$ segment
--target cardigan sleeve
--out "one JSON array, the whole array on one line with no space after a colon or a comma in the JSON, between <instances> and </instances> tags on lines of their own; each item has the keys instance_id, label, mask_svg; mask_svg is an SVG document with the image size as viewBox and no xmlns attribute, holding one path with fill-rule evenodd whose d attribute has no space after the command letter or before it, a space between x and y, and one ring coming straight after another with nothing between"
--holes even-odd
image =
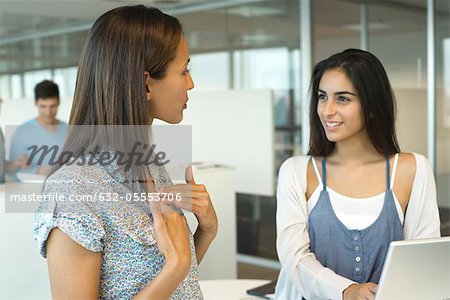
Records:
<instances>
[{"instance_id":1,"label":"cardigan sleeve","mask_svg":"<svg viewBox=\"0 0 450 300\"><path fill-rule=\"evenodd\" d=\"M436 185L432 168L428 160L422 155L414 153L416 161L416 172L411 193L411 194L406 213L404 227L404 233L405 239L418 239L425 238L440 237L440 223L436 193Z\"/></svg>"},{"instance_id":2,"label":"cardigan sleeve","mask_svg":"<svg viewBox=\"0 0 450 300\"><path fill-rule=\"evenodd\" d=\"M302 296L308 299L342 299L342 293L347 287L355 282L336 274L333 270L325 267L317 260L315 256L310 250L310 241L307 226L308 215L305 195L306 187L306 172L309 159L309 156L292 157L284 162L280 169L278 181L277 196L277 211L276 215L277 229L277 248L278 254L282 267L282 273L287 275L279 279L284 280L289 280L295 287ZM278 282L279 287L289 283L283 282Z\"/></svg>"}]
</instances>

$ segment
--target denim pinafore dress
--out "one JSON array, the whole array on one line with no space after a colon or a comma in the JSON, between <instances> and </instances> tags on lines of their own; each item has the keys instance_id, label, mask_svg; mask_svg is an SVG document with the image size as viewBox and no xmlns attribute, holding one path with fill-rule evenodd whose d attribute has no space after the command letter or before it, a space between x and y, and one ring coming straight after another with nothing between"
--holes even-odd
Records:
<instances>
[{"instance_id":1,"label":"denim pinafore dress","mask_svg":"<svg viewBox=\"0 0 450 300\"><path fill-rule=\"evenodd\" d=\"M386 181L387 185L382 210L375 222L363 230L349 230L337 217L332 207L326 184L326 159L322 159L322 179L323 187L317 203L310 213L308 219L308 230L310 238L310 249L322 265L333 270L337 274L359 283L373 282L378 284L390 241L404 240L403 228L396 209L394 196L390 186L390 171L389 158L386 156Z\"/></svg>"}]
</instances>

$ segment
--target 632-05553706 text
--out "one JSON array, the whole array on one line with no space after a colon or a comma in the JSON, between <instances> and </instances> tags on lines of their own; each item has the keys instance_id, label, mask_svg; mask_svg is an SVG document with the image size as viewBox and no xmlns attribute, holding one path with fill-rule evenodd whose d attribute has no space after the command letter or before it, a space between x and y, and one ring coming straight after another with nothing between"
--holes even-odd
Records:
<instances>
[{"instance_id":1,"label":"632-05553706 text","mask_svg":"<svg viewBox=\"0 0 450 300\"><path fill-rule=\"evenodd\" d=\"M84 202L82 201L91 202L95 201L104 202L110 202L127 201L132 202L161 201L181 201L181 193L162 193L158 192L154 193L144 193L124 193L126 194L111 193L78 194L65 194L55 193L39 194L35 193L29 194L13 194L9 195L10 202L65 202L63 201L72 202Z\"/></svg>"}]
</instances>

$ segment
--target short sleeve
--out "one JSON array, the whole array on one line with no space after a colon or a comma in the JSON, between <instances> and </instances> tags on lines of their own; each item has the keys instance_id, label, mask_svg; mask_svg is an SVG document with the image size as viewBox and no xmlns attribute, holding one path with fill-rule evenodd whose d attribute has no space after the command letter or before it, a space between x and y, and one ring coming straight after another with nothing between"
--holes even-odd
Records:
<instances>
[{"instance_id":1,"label":"short sleeve","mask_svg":"<svg viewBox=\"0 0 450 300\"><path fill-rule=\"evenodd\" d=\"M60 182L48 179L43 192L44 196L55 195L59 197L57 201L41 202L35 214L33 227L34 233L34 237L38 244L39 250L42 256L46 258L46 243L51 230L57 227L70 237L73 240L85 248L93 252L99 252L103 251L103 238L106 234L99 215L87 202L81 201L77 202L70 199L70 195L83 194L83 185L76 181L70 182Z\"/></svg>"}]
</instances>

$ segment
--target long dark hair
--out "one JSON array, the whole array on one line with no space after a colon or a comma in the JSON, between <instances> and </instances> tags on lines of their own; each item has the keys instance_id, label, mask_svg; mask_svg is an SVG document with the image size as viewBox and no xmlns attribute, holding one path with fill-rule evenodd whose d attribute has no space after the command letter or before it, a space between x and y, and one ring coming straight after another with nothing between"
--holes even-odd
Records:
<instances>
[{"instance_id":1,"label":"long dark hair","mask_svg":"<svg viewBox=\"0 0 450 300\"><path fill-rule=\"evenodd\" d=\"M396 109L395 98L388 78L384 68L379 60L372 54L366 51L355 49L349 49L333 55L317 64L314 68L312 73L310 91L311 91L310 110L310 137L308 155L317 156L328 156L334 149L335 143L328 140L318 115L317 113L319 84L323 75L327 70L336 69L342 70L350 80L357 92L361 101L362 108L366 130L371 141L377 152L383 155L389 155L400 152L400 148L397 140L395 127Z\"/></svg>"},{"instance_id":2,"label":"long dark hair","mask_svg":"<svg viewBox=\"0 0 450 300\"><path fill-rule=\"evenodd\" d=\"M107 12L98 18L89 33L80 59L74 98L69 125L148 125L149 121L144 74L147 70L153 79L163 79L169 63L175 58L177 49L182 33L182 28L178 19L163 13L160 10L142 5L115 8Z\"/></svg>"},{"instance_id":3,"label":"long dark hair","mask_svg":"<svg viewBox=\"0 0 450 300\"><path fill-rule=\"evenodd\" d=\"M158 9L141 5L115 8L101 15L95 22L89 33L80 59L74 96L69 123L69 129L63 152L71 153L72 159L88 154L96 154L108 152L131 153L134 143L150 145L150 119L144 73L146 70L153 79L164 79L169 64L176 57L177 49L183 33L179 20L162 12ZM133 181L148 178L146 169L132 164L131 171ZM70 157L66 156L52 172L69 161Z\"/></svg>"}]
</instances>

